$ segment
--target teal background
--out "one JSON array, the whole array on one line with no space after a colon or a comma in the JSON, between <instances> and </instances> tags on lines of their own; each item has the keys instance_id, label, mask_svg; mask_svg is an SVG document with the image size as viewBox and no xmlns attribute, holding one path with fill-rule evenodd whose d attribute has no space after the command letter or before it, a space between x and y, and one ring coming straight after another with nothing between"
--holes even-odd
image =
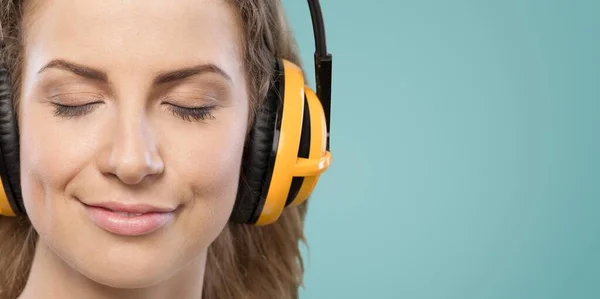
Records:
<instances>
[{"instance_id":1,"label":"teal background","mask_svg":"<svg viewBox=\"0 0 600 299\"><path fill-rule=\"evenodd\" d=\"M464 0L374 1L322 0L330 51L334 56L334 78L331 146L335 157L331 169L324 175L311 200L306 230L310 250L305 250L307 273L301 298L461 298L600 298L600 48L600 1ZM309 13L305 0L283 0L306 65L312 76L313 39Z\"/></svg>"}]
</instances>

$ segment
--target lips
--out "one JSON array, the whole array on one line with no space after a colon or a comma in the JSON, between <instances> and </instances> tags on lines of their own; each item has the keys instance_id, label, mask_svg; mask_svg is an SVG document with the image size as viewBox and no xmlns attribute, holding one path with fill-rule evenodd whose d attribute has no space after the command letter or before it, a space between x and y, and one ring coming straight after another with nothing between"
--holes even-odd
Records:
<instances>
[{"instance_id":1,"label":"lips","mask_svg":"<svg viewBox=\"0 0 600 299\"><path fill-rule=\"evenodd\" d=\"M177 208L151 206L146 204L124 204L116 202L106 202L98 204L87 204L83 203L89 218L95 225L113 234L125 236L139 236L152 233L164 227L174 219L174 213Z\"/></svg>"},{"instance_id":2,"label":"lips","mask_svg":"<svg viewBox=\"0 0 600 299\"><path fill-rule=\"evenodd\" d=\"M143 215L143 213L134 213L120 212L112 211L112 212L122 216L129 217L134 217Z\"/></svg>"},{"instance_id":3,"label":"lips","mask_svg":"<svg viewBox=\"0 0 600 299\"><path fill-rule=\"evenodd\" d=\"M105 209L111 211L119 213L134 214L157 213L164 213L173 212L176 208L163 207L159 207L146 204L127 204L116 202L103 202L105 203L93 204L86 204L86 205Z\"/></svg>"}]
</instances>

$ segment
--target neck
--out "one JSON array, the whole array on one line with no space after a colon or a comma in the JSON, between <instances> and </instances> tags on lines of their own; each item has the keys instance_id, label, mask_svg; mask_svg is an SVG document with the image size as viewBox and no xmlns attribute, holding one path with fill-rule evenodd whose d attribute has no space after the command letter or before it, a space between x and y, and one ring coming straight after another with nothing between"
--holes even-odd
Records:
<instances>
[{"instance_id":1,"label":"neck","mask_svg":"<svg viewBox=\"0 0 600 299\"><path fill-rule=\"evenodd\" d=\"M50 249L41 242L38 242L27 284L18 299L46 298L50 299L57 298L66 299L75 298L98 299L117 299L121 298L136 299L164 299L168 298L197 299L202 298L202 292L205 266L206 262L206 252L201 255L172 277L156 285L144 288L134 289L119 289L100 284L88 278L75 270L66 263Z\"/></svg>"}]
</instances>

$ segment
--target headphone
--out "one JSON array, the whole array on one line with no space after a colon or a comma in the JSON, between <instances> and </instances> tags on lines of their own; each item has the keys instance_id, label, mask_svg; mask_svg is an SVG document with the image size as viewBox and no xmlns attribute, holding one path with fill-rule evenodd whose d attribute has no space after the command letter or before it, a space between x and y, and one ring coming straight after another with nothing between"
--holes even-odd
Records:
<instances>
[{"instance_id":1,"label":"headphone","mask_svg":"<svg viewBox=\"0 0 600 299\"><path fill-rule=\"evenodd\" d=\"M315 40L315 66L316 94L304 81L304 75L300 67L284 59L275 59L273 78L265 100L257 111L246 144L237 196L230 219L232 222L259 226L271 224L277 221L286 207L296 206L306 201L314 189L320 176L329 168L332 157L329 147L332 57L327 51L324 24L319 0L308 0ZM20 180L19 135L16 115L13 105L9 72L6 65L1 65L0 73L0 215L7 216L26 215L21 193Z\"/></svg>"}]
</instances>

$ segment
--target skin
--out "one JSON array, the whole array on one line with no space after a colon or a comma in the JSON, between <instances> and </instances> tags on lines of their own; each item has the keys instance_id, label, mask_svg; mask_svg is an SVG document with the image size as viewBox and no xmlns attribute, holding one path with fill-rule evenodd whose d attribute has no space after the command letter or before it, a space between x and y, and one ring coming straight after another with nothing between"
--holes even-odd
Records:
<instances>
[{"instance_id":1,"label":"skin","mask_svg":"<svg viewBox=\"0 0 600 299\"><path fill-rule=\"evenodd\" d=\"M236 20L231 9L224 1L208 0L148 1L54 0L39 2L29 14L25 34L25 59L19 116L23 196L28 214L40 237L28 283L20 298L201 298L207 249L226 225L235 201L248 116L248 99ZM101 229L90 220L83 203L94 204L107 201L144 203L162 207L176 207L175 218L159 230L142 236L120 236ZM155 85L156 77L162 73L211 63L213 67L186 78ZM205 120L184 119L171 111L172 105L187 107L210 105L215 107ZM56 58L105 73L106 80L87 78L67 69L64 63L41 69ZM71 117L55 115L56 103L67 105L82 105L97 102L84 114ZM227 76L215 72L220 68Z\"/></svg>"}]
</instances>

